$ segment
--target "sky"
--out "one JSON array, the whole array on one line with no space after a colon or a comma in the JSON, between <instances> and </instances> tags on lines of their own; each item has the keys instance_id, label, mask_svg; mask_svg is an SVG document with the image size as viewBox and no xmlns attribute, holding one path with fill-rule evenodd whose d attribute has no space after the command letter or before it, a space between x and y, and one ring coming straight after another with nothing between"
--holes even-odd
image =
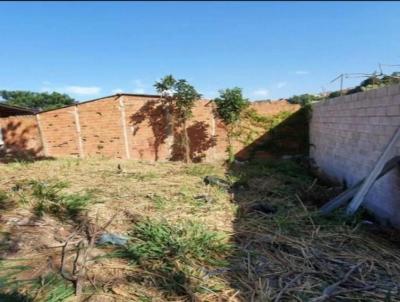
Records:
<instances>
[{"instance_id":1,"label":"sky","mask_svg":"<svg viewBox=\"0 0 400 302\"><path fill-rule=\"evenodd\" d=\"M252 100L286 98L296 94L330 91L339 89L339 81L329 83L341 73L370 73L378 69L378 63L390 65L400 64L400 2L242 2L0 2L0 88L9 90L54 91L66 93L80 101L106 96L117 92L142 93L155 93L153 83L168 74L188 80L204 97L211 98L216 97L220 89L241 87L245 96ZM343 81L345 86L354 86L364 78L348 78ZM383 72L388 73L395 71L396 67L383 65Z\"/></svg>"}]
</instances>

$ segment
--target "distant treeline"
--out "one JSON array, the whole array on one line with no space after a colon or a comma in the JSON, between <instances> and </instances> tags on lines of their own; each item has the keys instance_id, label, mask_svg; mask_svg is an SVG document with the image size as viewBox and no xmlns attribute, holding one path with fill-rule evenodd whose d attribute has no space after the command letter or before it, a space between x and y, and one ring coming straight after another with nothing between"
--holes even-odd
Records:
<instances>
[{"instance_id":1,"label":"distant treeline","mask_svg":"<svg viewBox=\"0 0 400 302\"><path fill-rule=\"evenodd\" d=\"M56 92L49 93L45 92L41 93L28 91L15 91L1 90L0 92L1 102L10 105L33 109L36 110L45 110L54 109L73 104L75 103L75 100L66 94L63 94Z\"/></svg>"}]
</instances>

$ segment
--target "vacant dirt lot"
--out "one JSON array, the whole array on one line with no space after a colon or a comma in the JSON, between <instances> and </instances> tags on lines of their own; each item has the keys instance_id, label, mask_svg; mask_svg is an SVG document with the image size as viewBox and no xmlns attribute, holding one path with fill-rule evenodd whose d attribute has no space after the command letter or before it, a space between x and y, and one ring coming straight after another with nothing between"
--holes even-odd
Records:
<instances>
[{"instance_id":1,"label":"vacant dirt lot","mask_svg":"<svg viewBox=\"0 0 400 302\"><path fill-rule=\"evenodd\" d=\"M381 229L364 221L365 217L344 218L339 211L329 218L318 216L316 204L323 202L338 191L318 183L299 165L289 161L263 162L244 164L228 168L222 165L141 162L99 159L85 160L63 159L3 164L0 168L0 301L311 301L384 301L399 301L400 261L394 232ZM111 244L116 237L121 244ZM74 297L75 291L81 292L79 298ZM204 182L204 176L215 176Z\"/></svg>"}]
</instances>

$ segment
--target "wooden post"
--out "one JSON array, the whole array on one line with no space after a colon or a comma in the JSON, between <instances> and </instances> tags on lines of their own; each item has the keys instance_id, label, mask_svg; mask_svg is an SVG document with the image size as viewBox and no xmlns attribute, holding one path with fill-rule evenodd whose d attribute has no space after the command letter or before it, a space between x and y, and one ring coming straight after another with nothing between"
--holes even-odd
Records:
<instances>
[{"instance_id":1,"label":"wooden post","mask_svg":"<svg viewBox=\"0 0 400 302\"><path fill-rule=\"evenodd\" d=\"M39 134L41 142L43 149L44 156L49 156L48 151L47 145L43 136L43 133L40 121L40 116L41 115L37 114L35 115L38 127Z\"/></svg>"},{"instance_id":2,"label":"wooden post","mask_svg":"<svg viewBox=\"0 0 400 302\"><path fill-rule=\"evenodd\" d=\"M124 145L126 157L128 159L130 159L130 149L129 145L127 128L126 123L126 119L125 106L122 94L119 98L119 107L121 115L121 124L123 135L124 141Z\"/></svg>"},{"instance_id":3,"label":"wooden post","mask_svg":"<svg viewBox=\"0 0 400 302\"><path fill-rule=\"evenodd\" d=\"M78 108L78 107L77 103L74 107L74 114L76 129L78 140L78 146L79 156L80 158L84 158L83 143L83 139L82 141L80 122Z\"/></svg>"}]
</instances>

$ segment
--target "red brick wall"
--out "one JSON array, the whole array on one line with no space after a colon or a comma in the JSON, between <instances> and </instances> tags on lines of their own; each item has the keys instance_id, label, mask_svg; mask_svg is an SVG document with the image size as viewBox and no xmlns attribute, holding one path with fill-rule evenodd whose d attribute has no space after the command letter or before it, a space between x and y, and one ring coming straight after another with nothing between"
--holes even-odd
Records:
<instances>
[{"instance_id":1,"label":"red brick wall","mask_svg":"<svg viewBox=\"0 0 400 302\"><path fill-rule=\"evenodd\" d=\"M36 117L31 115L30 116L26 115L27 116L16 116L4 118L0 118L0 126L2 134L4 145L7 153L22 155L40 156L43 155L42 150L42 145L36 121Z\"/></svg>"},{"instance_id":2,"label":"red brick wall","mask_svg":"<svg viewBox=\"0 0 400 302\"><path fill-rule=\"evenodd\" d=\"M151 160L164 160L168 158L168 148L166 144L167 136L166 134L167 122L165 111L158 98L150 97L122 96L125 107L125 116L130 156L132 159Z\"/></svg>"},{"instance_id":3,"label":"red brick wall","mask_svg":"<svg viewBox=\"0 0 400 302\"><path fill-rule=\"evenodd\" d=\"M193 161L197 162L205 160L212 160L218 158L218 151L217 146L218 136L216 130L216 120L213 113L213 104L207 100L199 100L193 109L193 116L187 124L187 130L189 138L190 151L190 155ZM176 131L181 133L183 127L179 127ZM183 154L183 150L181 150L181 154Z\"/></svg>"},{"instance_id":4,"label":"red brick wall","mask_svg":"<svg viewBox=\"0 0 400 302\"><path fill-rule=\"evenodd\" d=\"M51 156L55 157L64 156L79 156L78 143L78 139L75 122L74 114L75 108L74 106L64 108L45 112L38 114L40 126L42 132L44 152L46 156Z\"/></svg>"},{"instance_id":5,"label":"red brick wall","mask_svg":"<svg viewBox=\"0 0 400 302\"><path fill-rule=\"evenodd\" d=\"M83 104L78 106L79 118L81 130L81 136L83 144L83 152L84 156L95 156L102 155L107 157L126 158L125 153L123 135L123 131L121 125L121 116L119 106L118 98L115 96Z\"/></svg>"},{"instance_id":6,"label":"red brick wall","mask_svg":"<svg viewBox=\"0 0 400 302\"><path fill-rule=\"evenodd\" d=\"M99 156L148 160L182 160L182 149L179 143L182 136L182 126L172 119L173 113L168 117L168 111L156 96L117 95L83 103L78 105L40 113L38 117L43 139L43 153L47 156L59 157L64 156L80 156L84 157ZM226 159L226 150L227 146L225 125L213 114L213 104L207 100L199 100L193 110L193 117L187 125L190 142L190 154L194 161ZM296 111L299 106L291 105L284 101L272 102L256 102L251 105L258 113L266 115L273 115L283 111ZM36 129L35 135L16 133L10 140L20 136L24 143L17 146L22 149L24 144L30 148L37 147L40 138L35 118L31 116L30 121L32 129ZM242 143L236 142L234 150L239 150L244 147ZM17 119L22 121L22 116ZM0 119L4 123L6 119Z\"/></svg>"}]
</instances>

